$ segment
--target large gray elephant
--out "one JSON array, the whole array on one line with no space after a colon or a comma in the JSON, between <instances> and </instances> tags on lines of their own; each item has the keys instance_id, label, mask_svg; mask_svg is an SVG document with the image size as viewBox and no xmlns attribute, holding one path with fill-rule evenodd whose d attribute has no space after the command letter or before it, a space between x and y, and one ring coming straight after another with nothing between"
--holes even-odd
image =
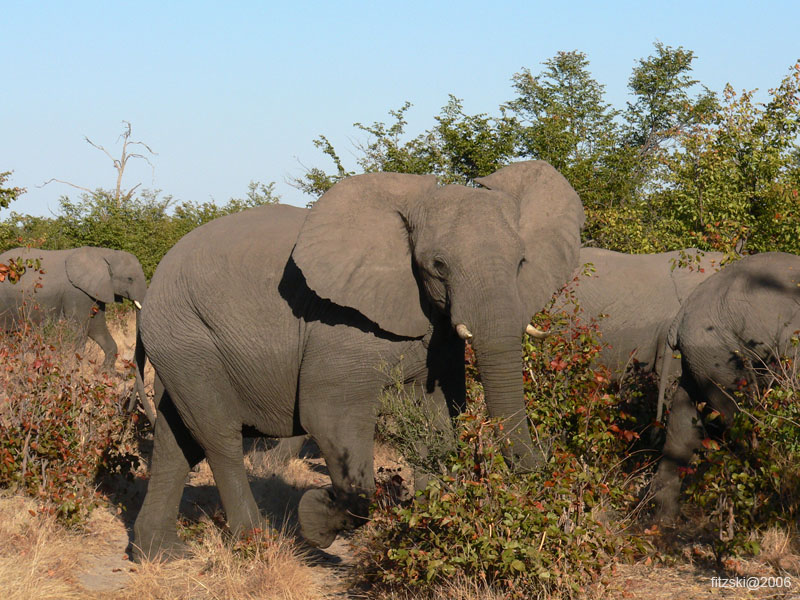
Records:
<instances>
[{"instance_id":1,"label":"large gray elephant","mask_svg":"<svg viewBox=\"0 0 800 600\"><path fill-rule=\"evenodd\" d=\"M742 380L764 382L763 366L787 352L791 338L800 328L800 257L784 253L765 253L742 258L700 284L684 303L669 330L669 345L681 353L682 373L678 389L673 399L667 425L667 436L662 459L651 486L657 506L657 517L670 520L677 515L680 487L679 468L688 464L703 437L703 430L699 420L698 407L720 413L722 425L731 423L738 409L733 397Z\"/></svg>"},{"instance_id":2,"label":"large gray elephant","mask_svg":"<svg viewBox=\"0 0 800 600\"><path fill-rule=\"evenodd\" d=\"M140 310L147 288L145 277L138 259L130 253L106 248L82 247L73 249L52 251L28 248L15 248L0 254L0 264L17 261L21 266L38 264L42 273L30 267L15 285L7 281L0 285L0 325L8 331L17 328L24 317L36 322L49 318L65 318L75 325L78 346L82 349L88 337L95 341L104 352L103 367L112 369L118 348L108 329L105 317L105 305L127 297Z\"/></svg>"},{"instance_id":3,"label":"large gray elephant","mask_svg":"<svg viewBox=\"0 0 800 600\"><path fill-rule=\"evenodd\" d=\"M164 257L153 278L142 314L140 334L145 350L166 390L158 406L151 474L145 501L134 525L137 557L182 551L175 531L178 507L188 470L205 457L211 466L231 530L236 531L259 525L260 515L247 481L242 454L242 434L286 437L310 433L322 450L332 481L332 489L307 490L298 508L301 533L313 545L326 548L340 531L363 523L374 488L372 448L379 392L390 383L390 371L400 365L407 381L419 385L438 407L464 405L464 339L471 339L478 360L490 415L506 420L506 456L518 469L534 469L542 457L532 443L524 410L521 339L532 317L576 269L583 210L578 196L564 178L545 162L531 161L513 164L477 181L483 189L452 185L440 187L433 176L381 173L358 175L334 185L310 210L281 205L257 208L216 220L189 233Z\"/></svg>"}]
</instances>

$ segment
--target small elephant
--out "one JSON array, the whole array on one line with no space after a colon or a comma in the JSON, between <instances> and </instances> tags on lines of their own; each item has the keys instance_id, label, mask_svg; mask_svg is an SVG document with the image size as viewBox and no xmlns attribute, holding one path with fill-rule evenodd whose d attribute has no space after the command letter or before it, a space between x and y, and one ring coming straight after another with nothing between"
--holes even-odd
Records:
<instances>
[{"instance_id":1,"label":"small elephant","mask_svg":"<svg viewBox=\"0 0 800 600\"><path fill-rule=\"evenodd\" d=\"M481 189L456 185L438 186L435 176L383 173L362 174L337 183L308 210L282 205L261 207L220 218L187 234L165 256L154 275L141 316L140 338L165 390L158 405L151 472L147 493L134 527L136 557L182 552L176 533L176 513L190 467L207 457L232 531L258 526L262 520L247 480L242 453L242 434L281 437L311 434L326 460L333 488L308 490L298 508L301 533L313 545L327 548L339 532L364 523L373 491L373 442L378 396L399 366L408 384L417 386L439 410L439 427L448 428L450 414L465 404L464 339L471 339L481 371L489 414L505 420L506 458L519 470L533 470L543 459L532 443L524 407L521 341L531 318L566 281L577 266L580 230L584 219L581 201L566 180L545 162L529 161L511 165L477 181Z\"/></svg>"},{"instance_id":2,"label":"small elephant","mask_svg":"<svg viewBox=\"0 0 800 600\"><path fill-rule=\"evenodd\" d=\"M145 297L147 286L142 268L137 258L128 252L96 247L82 247L68 250L44 250L28 248L15 248L0 254L0 263L5 264L12 260L21 265L38 263L42 273L29 267L16 285L6 281L0 285L0 324L6 331L19 327L21 317L37 322L47 318L65 318L74 324L78 347L84 348L87 336L95 341L104 352L104 368L113 368L117 352L117 346L108 329L105 317L105 305L126 298L132 301L137 309L137 316Z\"/></svg>"},{"instance_id":3,"label":"small elephant","mask_svg":"<svg viewBox=\"0 0 800 600\"><path fill-rule=\"evenodd\" d=\"M661 462L651 485L659 519L669 520L677 516L680 487L679 468L686 466L701 443L703 432L699 419L698 406L720 413L722 425L730 424L738 409L732 397L743 380L763 383L765 379L762 367L787 352L792 337L800 328L800 257L784 253L764 253L746 257L733 263L698 286L687 299L670 327L668 340L671 347L681 352L682 372L678 389L674 396L668 419L666 441Z\"/></svg>"}]
</instances>

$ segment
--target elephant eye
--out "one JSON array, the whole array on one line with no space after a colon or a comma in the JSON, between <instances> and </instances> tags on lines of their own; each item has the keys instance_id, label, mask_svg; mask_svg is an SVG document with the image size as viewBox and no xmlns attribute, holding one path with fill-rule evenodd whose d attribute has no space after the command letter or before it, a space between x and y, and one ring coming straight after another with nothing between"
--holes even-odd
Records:
<instances>
[{"instance_id":1,"label":"elephant eye","mask_svg":"<svg viewBox=\"0 0 800 600\"><path fill-rule=\"evenodd\" d=\"M524 264L525 263L527 262L525 258L523 257L520 261L518 265L517 275L518 273L518 276Z\"/></svg>"},{"instance_id":2,"label":"elephant eye","mask_svg":"<svg viewBox=\"0 0 800 600\"><path fill-rule=\"evenodd\" d=\"M438 274L443 276L447 274L449 269L446 263L442 258L435 257L432 262L433 270Z\"/></svg>"}]
</instances>

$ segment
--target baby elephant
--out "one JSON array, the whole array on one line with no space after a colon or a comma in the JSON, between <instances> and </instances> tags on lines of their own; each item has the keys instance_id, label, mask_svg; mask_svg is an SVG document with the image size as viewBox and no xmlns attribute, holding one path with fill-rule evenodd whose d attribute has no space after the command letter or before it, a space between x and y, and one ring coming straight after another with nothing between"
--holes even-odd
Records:
<instances>
[{"instance_id":1,"label":"baby elephant","mask_svg":"<svg viewBox=\"0 0 800 600\"><path fill-rule=\"evenodd\" d=\"M667 427L667 437L661 462L651 487L655 495L659 518L670 519L677 515L680 484L678 470L687 464L702 441L702 428L698 421L698 404L706 402L704 411L716 411L720 413L723 426L730 425L738 409L733 399L733 394L742 380L763 383L767 376L761 367L788 351L792 337L800 327L800 257L784 253L763 253L741 259L701 283L687 299L670 327L668 343L681 354L682 373L678 389L673 399Z\"/></svg>"},{"instance_id":2,"label":"baby elephant","mask_svg":"<svg viewBox=\"0 0 800 600\"><path fill-rule=\"evenodd\" d=\"M77 334L77 344L81 349L90 336L104 351L104 368L113 368L118 347L108 331L105 316L105 305L127 297L139 309L144 299L147 287L142 267L136 257L130 253L105 248L83 247L74 249L52 251L26 248L14 248L0 255L0 264L8 264L11 260L22 266L38 266L38 270L29 267L16 284L7 281L0 283L0 325L6 330L15 330L19 325L20 319L25 318L37 323L46 318L66 318L73 324Z\"/></svg>"}]
</instances>

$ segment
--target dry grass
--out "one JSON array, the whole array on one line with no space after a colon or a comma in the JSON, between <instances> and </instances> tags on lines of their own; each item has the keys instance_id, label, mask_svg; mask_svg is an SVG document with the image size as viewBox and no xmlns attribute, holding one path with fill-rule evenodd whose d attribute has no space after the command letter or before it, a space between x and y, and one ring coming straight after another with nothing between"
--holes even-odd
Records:
<instances>
[{"instance_id":1,"label":"dry grass","mask_svg":"<svg viewBox=\"0 0 800 600\"><path fill-rule=\"evenodd\" d=\"M52 599L69 599L86 597L72 583L71 578L79 562L79 557L74 551L77 537L64 531L52 517L32 516L29 511L35 511L36 505L34 501L20 496L0 497L0 589L5 600Z\"/></svg>"},{"instance_id":2,"label":"dry grass","mask_svg":"<svg viewBox=\"0 0 800 600\"><path fill-rule=\"evenodd\" d=\"M150 562L139 565L137 571L124 591L113 597L122 600L146 600L158 598L183 599L227 598L248 599L273 598L297 600L323 599L328 596L318 575L306 562L294 542L284 536L261 536L249 544L246 550L235 550L223 537L223 533L214 528L209 528L200 545L193 548L194 556L190 559L164 563Z\"/></svg>"},{"instance_id":3,"label":"dry grass","mask_svg":"<svg viewBox=\"0 0 800 600\"><path fill-rule=\"evenodd\" d=\"M168 563L149 562L138 565L124 561L122 554L127 535L121 522L109 511L97 510L84 533L67 531L51 518L29 512L35 510L35 503L23 496L0 496L0 588L3 600L23 600L95 598L107 600L196 599L218 599L223 598L308 600L330 598L329 590L336 586L311 565L292 537L281 535L260 535L246 545L228 542L222 531L207 522L202 540L194 546L192 558ZM87 589L84 574L98 566L108 572L100 573L121 589ZM122 536L123 546L113 544Z\"/></svg>"},{"instance_id":4,"label":"dry grass","mask_svg":"<svg viewBox=\"0 0 800 600\"><path fill-rule=\"evenodd\" d=\"M777 528L770 528L760 536L759 544L761 548L759 559L778 570L790 573L796 576L800 576L800 558L797 538L785 530Z\"/></svg>"},{"instance_id":5,"label":"dry grass","mask_svg":"<svg viewBox=\"0 0 800 600\"><path fill-rule=\"evenodd\" d=\"M192 558L168 563L148 563L137 565L121 560L127 533L118 517L108 510L96 510L84 534L71 533L42 515L33 516L27 511L35 509L33 501L16 496L0 496L0 587L3 599L93 598L100 600L121 600L257 598L304 600L347 597L347 567L344 573L314 563L292 536L262 537L244 548L226 542L223 532L204 517L203 535L194 544ZM777 597L774 590L762 589L757 591L712 589L710 578L721 574L708 568L708 562L692 555L679 565L619 565L609 577L610 585L594 592L592 597L661 599ZM725 576L787 574L799 585L798 572L789 567L799 558L793 554L798 540L786 531L773 529L759 536L764 553L755 560L728 565ZM281 480L278 491L288 486L301 491L325 476L319 472L318 458L307 462L294 459L286 463L263 461L251 473L257 485L262 485L265 492L275 492L275 480ZM444 586L411 594L401 592L374 594L370 597L400 600L498 600L504 596L481 581L452 580ZM101 563L109 577L117 577L118 589L86 589L82 573ZM208 490L214 479L204 463L192 475L191 488ZM398 458L385 448L376 448L377 465L392 467ZM120 562L115 574L105 563L110 556ZM114 546L121 536L123 545Z\"/></svg>"},{"instance_id":6,"label":"dry grass","mask_svg":"<svg viewBox=\"0 0 800 600\"><path fill-rule=\"evenodd\" d=\"M456 579L445 584L416 592L399 591L395 592L388 591L380 595L381 600L506 600L509 596L493 589L484 582L472 581L461 579Z\"/></svg>"}]
</instances>

